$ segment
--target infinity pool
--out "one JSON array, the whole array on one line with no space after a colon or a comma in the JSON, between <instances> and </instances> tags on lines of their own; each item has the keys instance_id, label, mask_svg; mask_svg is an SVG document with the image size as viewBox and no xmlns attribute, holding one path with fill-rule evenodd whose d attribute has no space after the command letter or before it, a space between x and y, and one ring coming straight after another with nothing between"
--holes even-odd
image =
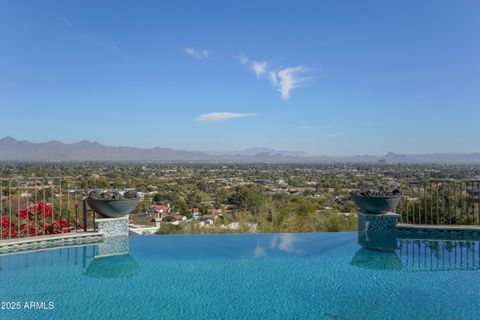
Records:
<instances>
[{"instance_id":1,"label":"infinity pool","mask_svg":"<svg viewBox=\"0 0 480 320\"><path fill-rule=\"evenodd\" d=\"M118 256L100 246L94 245L4 256L0 256L0 296L2 304L0 319L301 319L478 319L480 314L480 246L478 241L397 240L397 250L389 252L379 252L366 250L357 244L357 233L313 233L299 234L148 236L119 240L115 245ZM12 311L12 306L20 307Z\"/></svg>"}]
</instances>

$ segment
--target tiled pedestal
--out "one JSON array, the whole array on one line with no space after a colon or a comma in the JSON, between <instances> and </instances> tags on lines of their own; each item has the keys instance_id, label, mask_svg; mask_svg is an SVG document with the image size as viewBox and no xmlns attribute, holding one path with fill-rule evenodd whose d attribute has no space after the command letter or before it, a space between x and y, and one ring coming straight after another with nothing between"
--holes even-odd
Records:
<instances>
[{"instance_id":1,"label":"tiled pedestal","mask_svg":"<svg viewBox=\"0 0 480 320\"><path fill-rule=\"evenodd\" d=\"M372 214L360 212L358 216L358 241L361 246L367 249L383 251L392 251L397 248L396 229L397 222L400 216L400 215L394 213L376 214Z\"/></svg>"},{"instance_id":2,"label":"tiled pedestal","mask_svg":"<svg viewBox=\"0 0 480 320\"><path fill-rule=\"evenodd\" d=\"M129 230L128 224L129 220L128 216L120 218L106 218L96 219L95 223L97 227L98 232L104 233L105 238L109 237L118 236L128 236Z\"/></svg>"}]
</instances>

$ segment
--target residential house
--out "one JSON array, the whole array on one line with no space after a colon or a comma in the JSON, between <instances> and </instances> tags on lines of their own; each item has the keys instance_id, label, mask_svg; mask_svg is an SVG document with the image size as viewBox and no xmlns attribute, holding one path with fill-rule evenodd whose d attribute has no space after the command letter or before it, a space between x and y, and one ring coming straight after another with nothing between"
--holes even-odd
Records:
<instances>
[{"instance_id":1,"label":"residential house","mask_svg":"<svg viewBox=\"0 0 480 320\"><path fill-rule=\"evenodd\" d=\"M180 222L188 220L187 219L187 217L179 214L163 214L161 218L161 222L167 222L174 225L178 225Z\"/></svg>"},{"instance_id":2,"label":"residential house","mask_svg":"<svg viewBox=\"0 0 480 320\"><path fill-rule=\"evenodd\" d=\"M171 209L169 204L165 205L153 205L148 209L147 214L153 219L160 219L162 214L169 214L171 213Z\"/></svg>"}]
</instances>

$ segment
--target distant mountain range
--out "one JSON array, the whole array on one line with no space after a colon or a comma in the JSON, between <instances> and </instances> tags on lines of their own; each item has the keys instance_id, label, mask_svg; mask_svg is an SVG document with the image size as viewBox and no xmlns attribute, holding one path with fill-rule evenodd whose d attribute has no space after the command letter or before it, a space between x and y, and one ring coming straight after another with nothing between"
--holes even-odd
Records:
<instances>
[{"instance_id":1,"label":"distant mountain range","mask_svg":"<svg viewBox=\"0 0 480 320\"><path fill-rule=\"evenodd\" d=\"M234 151L212 152L207 152L208 154L217 155L241 155L254 156L258 154L266 153L272 155L276 154L280 154L284 156L310 157L313 156L305 152L299 151L278 150L270 148L262 147L253 147L255 148L250 148Z\"/></svg>"},{"instance_id":2,"label":"distant mountain range","mask_svg":"<svg viewBox=\"0 0 480 320\"><path fill-rule=\"evenodd\" d=\"M125 161L192 162L239 162L288 163L300 162L309 163L325 163L344 162L367 163L413 163L426 164L430 163L445 164L480 164L480 152L474 153L443 153L421 154L398 154L390 152L383 156L366 155L335 157L311 155L300 151L289 151L266 148L254 148L225 152L207 152L178 150L157 147L153 148L119 147L106 146L96 142L91 142L86 140L71 144L63 143L59 141L51 141L43 143L34 143L27 141L20 141L10 137L0 138L0 161Z\"/></svg>"}]
</instances>

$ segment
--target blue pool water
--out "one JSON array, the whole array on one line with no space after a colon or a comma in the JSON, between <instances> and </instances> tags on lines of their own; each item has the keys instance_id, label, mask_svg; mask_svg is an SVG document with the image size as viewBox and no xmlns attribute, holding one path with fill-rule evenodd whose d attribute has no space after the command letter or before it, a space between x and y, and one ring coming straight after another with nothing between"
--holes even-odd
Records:
<instances>
[{"instance_id":1,"label":"blue pool water","mask_svg":"<svg viewBox=\"0 0 480 320\"><path fill-rule=\"evenodd\" d=\"M116 250L120 253L128 248L128 254L100 257L113 252L94 245L4 256L0 256L0 299L6 308L6 302L21 302L20 310L0 309L0 319L258 319L478 319L480 315L480 244L476 241L397 240L397 250L389 252L369 251L358 245L357 233L313 233L305 234L213 235L131 237L128 241L120 240ZM53 303L54 309L27 309L24 305L30 301Z\"/></svg>"}]
</instances>

